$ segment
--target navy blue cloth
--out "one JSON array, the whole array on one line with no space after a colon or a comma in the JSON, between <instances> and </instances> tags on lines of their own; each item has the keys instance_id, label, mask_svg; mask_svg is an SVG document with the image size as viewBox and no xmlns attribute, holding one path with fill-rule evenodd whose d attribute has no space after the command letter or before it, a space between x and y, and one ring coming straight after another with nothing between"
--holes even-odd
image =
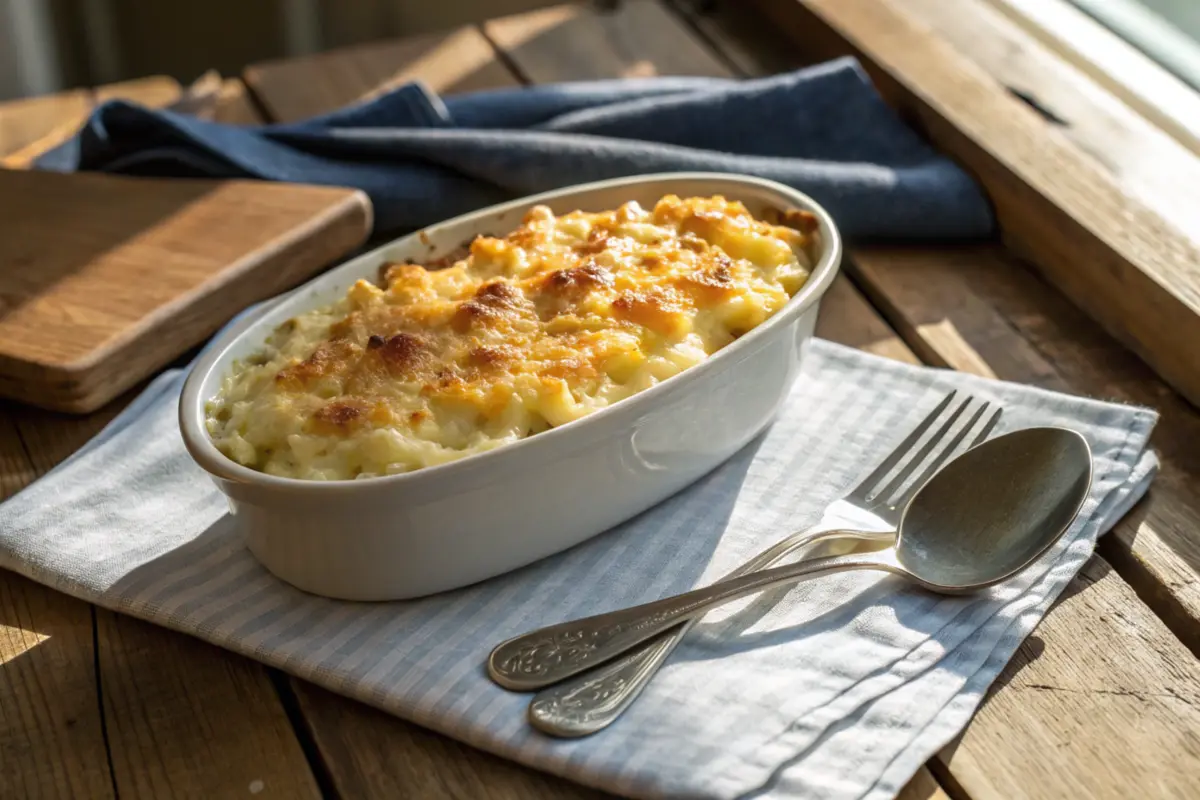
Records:
<instances>
[{"instance_id":1,"label":"navy blue cloth","mask_svg":"<svg viewBox=\"0 0 1200 800\"><path fill-rule=\"evenodd\" d=\"M662 78L585 82L497 90L440 98L420 83L410 83L375 99L302 122L249 127L227 125L113 100L97 108L75 138L39 159L38 167L62 171L93 170L142 175L234 177L356 187L368 193L375 208L375 234L398 234L516 196L588 181L646 173L692 170L740 173L777 180L809 194L827 207L847 236L858 238L967 238L990 234L994 218L984 195L964 172L932 150L886 106L853 58L760 79Z\"/></svg>"}]
</instances>

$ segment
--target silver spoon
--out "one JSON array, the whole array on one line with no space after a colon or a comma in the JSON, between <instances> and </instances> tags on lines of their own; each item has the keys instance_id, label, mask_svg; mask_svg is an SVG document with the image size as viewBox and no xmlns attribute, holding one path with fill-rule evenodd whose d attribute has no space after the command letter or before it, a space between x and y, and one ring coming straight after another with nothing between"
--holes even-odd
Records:
<instances>
[{"instance_id":1,"label":"silver spoon","mask_svg":"<svg viewBox=\"0 0 1200 800\"><path fill-rule=\"evenodd\" d=\"M1092 467L1090 448L1081 434L1062 428L1030 428L1009 433L980 444L947 464L914 496L902 516L894 546L872 552L821 558L760 571L635 607L545 627L500 643L490 654L487 665L490 677L502 687L520 692L541 688L600 664L698 614L745 595L824 574L863 569L880 570L904 577L927 589L946 594L970 593L1004 581L1036 560L1064 534L1082 506L1091 485Z\"/></svg>"}]
</instances>

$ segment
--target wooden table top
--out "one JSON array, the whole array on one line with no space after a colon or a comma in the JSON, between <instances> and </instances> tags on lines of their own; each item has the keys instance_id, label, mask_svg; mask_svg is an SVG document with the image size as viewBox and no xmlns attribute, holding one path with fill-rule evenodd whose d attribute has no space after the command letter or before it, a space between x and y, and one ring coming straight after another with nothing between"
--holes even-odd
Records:
<instances>
[{"instance_id":1,"label":"wooden table top","mask_svg":"<svg viewBox=\"0 0 1200 800\"><path fill-rule=\"evenodd\" d=\"M1122 521L1009 664L967 730L917 774L903 793L904 800L1100 797L1200 797L1200 413L1009 248L991 243L967 246L859 247L823 305L818 335L882 355L1070 392L1156 406L1163 415L1154 439L1163 467L1148 497ZM602 795L486 754L200 641L83 603L0 570L0 797L259 797L582 798ZM330 109L415 77L442 93L524 83L663 74L738 76L768 73L828 55L799 50L757 12L726 4L630 0L609 13L584 4L552 8L431 36L258 65L224 84L216 118L238 121L295 119ZM1112 184L1132 196L1150 179L1117 166L1131 136L1153 136L1125 111L1067 90L1036 44L1014 29L1004 29L1007 46L965 48L971 15L946 17L942 0L912 2L928 33L958 44L982 74L1010 86L1016 73L1044 76L1042 103L1067 103L1061 113L1075 120L1060 144L1112 165ZM13 404L0 405L0 498L14 493L69 455L129 401L128 395L91 416L69 417ZM83 115L96 96L129 96L155 106L170 102L181 89L169 79L153 80L0 106L0 156L19 151ZM1180 173L1197 166L1172 152Z\"/></svg>"}]
</instances>

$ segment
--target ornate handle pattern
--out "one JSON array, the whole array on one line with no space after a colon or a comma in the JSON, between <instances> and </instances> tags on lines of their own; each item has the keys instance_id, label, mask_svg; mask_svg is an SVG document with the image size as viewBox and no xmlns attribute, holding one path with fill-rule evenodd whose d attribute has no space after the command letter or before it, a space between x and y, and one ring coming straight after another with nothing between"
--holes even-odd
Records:
<instances>
[{"instance_id":1,"label":"ornate handle pattern","mask_svg":"<svg viewBox=\"0 0 1200 800\"><path fill-rule=\"evenodd\" d=\"M880 569L907 574L896 561L892 551L862 555L838 556L763 570L717 583L711 586L631 608L547 627L506 641L493 650L488 661L488 673L496 683L508 689L526 691L547 686L614 658L634 646L653 637L701 612L744 595L829 572L862 569Z\"/></svg>"},{"instance_id":2,"label":"ornate handle pattern","mask_svg":"<svg viewBox=\"0 0 1200 800\"><path fill-rule=\"evenodd\" d=\"M652 636L686 610L686 606L653 611L643 606L546 628L505 642L494 649L489 662L489 670L494 680L507 688L520 690L549 684L595 665Z\"/></svg>"},{"instance_id":3,"label":"ornate handle pattern","mask_svg":"<svg viewBox=\"0 0 1200 800\"><path fill-rule=\"evenodd\" d=\"M652 640L636 647L619 658L576 677L570 678L540 691L529 706L530 723L547 734L563 737L577 737L597 732L615 721L634 701L689 630L700 619L698 615ZM817 530L809 529L786 538L743 564L723 579L734 578L771 565L797 550L831 539L862 539L884 542L893 540L894 532L858 532L835 529Z\"/></svg>"}]
</instances>

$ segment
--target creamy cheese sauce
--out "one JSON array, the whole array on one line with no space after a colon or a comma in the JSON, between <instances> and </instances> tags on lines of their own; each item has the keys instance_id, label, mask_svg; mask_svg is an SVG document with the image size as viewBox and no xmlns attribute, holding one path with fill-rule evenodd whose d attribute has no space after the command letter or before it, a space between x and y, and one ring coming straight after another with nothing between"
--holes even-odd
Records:
<instances>
[{"instance_id":1,"label":"creamy cheese sauce","mask_svg":"<svg viewBox=\"0 0 1200 800\"><path fill-rule=\"evenodd\" d=\"M644 390L702 361L778 312L808 279L816 248L816 220L805 212L789 211L770 221L756 219L740 204L719 196L687 199L667 195L649 211L632 202L607 212L554 215L546 206L530 209L519 228L503 238L476 237L464 258L441 269L412 264L388 264L378 285L361 279L334 305L299 315L277 328L258 355L235 365L207 410L207 428L217 448L236 462L272 475L319 480L342 480L403 473L495 448L577 419Z\"/></svg>"}]
</instances>

